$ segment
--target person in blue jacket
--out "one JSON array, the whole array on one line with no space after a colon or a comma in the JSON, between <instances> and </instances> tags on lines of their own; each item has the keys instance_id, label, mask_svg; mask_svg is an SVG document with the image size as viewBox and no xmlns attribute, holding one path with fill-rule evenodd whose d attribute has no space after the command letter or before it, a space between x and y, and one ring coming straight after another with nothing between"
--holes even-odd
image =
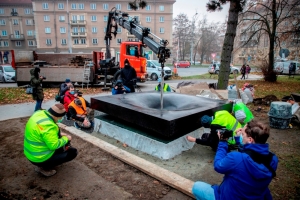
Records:
<instances>
[{"instance_id":1,"label":"person in blue jacket","mask_svg":"<svg viewBox=\"0 0 300 200\"><path fill-rule=\"evenodd\" d=\"M267 199L272 199L272 197L268 186L272 180L272 178L276 176L276 171L278 163L278 157L269 151L269 146L266 142L269 136L269 128L262 123L252 120L245 126L238 131L239 137L235 137L237 144L241 136L243 145L241 151L241 152L236 151L228 153L228 147L227 138L224 138L218 133L220 140L214 162L214 167L215 171L224 175L223 182L219 185L212 185L199 181L194 183L192 190L192 192L197 199L202 199L211 200L215 199L219 200L248 199L262 200Z\"/></svg>"},{"instance_id":2,"label":"person in blue jacket","mask_svg":"<svg viewBox=\"0 0 300 200\"><path fill-rule=\"evenodd\" d=\"M130 93L131 91L129 88L124 85L123 86L123 81L121 80L117 80L115 85L112 89L112 95L121 94L125 93L123 92L127 93Z\"/></svg>"}]
</instances>

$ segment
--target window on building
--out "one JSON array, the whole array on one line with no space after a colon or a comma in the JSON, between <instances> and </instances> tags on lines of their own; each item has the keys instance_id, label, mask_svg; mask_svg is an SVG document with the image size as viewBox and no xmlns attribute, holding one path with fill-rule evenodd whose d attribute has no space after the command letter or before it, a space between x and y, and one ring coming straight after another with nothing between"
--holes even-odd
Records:
<instances>
[{"instance_id":1,"label":"window on building","mask_svg":"<svg viewBox=\"0 0 300 200\"><path fill-rule=\"evenodd\" d=\"M91 21L97 21L97 16L93 15L92 17L91 15Z\"/></svg>"},{"instance_id":2,"label":"window on building","mask_svg":"<svg viewBox=\"0 0 300 200\"><path fill-rule=\"evenodd\" d=\"M21 46L21 41L16 41L15 44L15 46Z\"/></svg>"},{"instance_id":3,"label":"window on building","mask_svg":"<svg viewBox=\"0 0 300 200\"><path fill-rule=\"evenodd\" d=\"M0 8L0 14L4 14L5 13L3 8Z\"/></svg>"},{"instance_id":4,"label":"window on building","mask_svg":"<svg viewBox=\"0 0 300 200\"><path fill-rule=\"evenodd\" d=\"M106 33L107 28L105 26L104 31Z\"/></svg>"},{"instance_id":5,"label":"window on building","mask_svg":"<svg viewBox=\"0 0 300 200\"><path fill-rule=\"evenodd\" d=\"M64 3L58 3L58 9L64 9Z\"/></svg>"},{"instance_id":6,"label":"window on building","mask_svg":"<svg viewBox=\"0 0 300 200\"><path fill-rule=\"evenodd\" d=\"M71 5L71 9L74 10L78 9L77 8L75 3L72 3Z\"/></svg>"},{"instance_id":7,"label":"window on building","mask_svg":"<svg viewBox=\"0 0 300 200\"><path fill-rule=\"evenodd\" d=\"M17 13L17 8L12 8L12 12L15 13Z\"/></svg>"},{"instance_id":8,"label":"window on building","mask_svg":"<svg viewBox=\"0 0 300 200\"><path fill-rule=\"evenodd\" d=\"M81 38L81 44L86 44L86 39L85 38Z\"/></svg>"},{"instance_id":9,"label":"window on building","mask_svg":"<svg viewBox=\"0 0 300 200\"><path fill-rule=\"evenodd\" d=\"M147 5L146 8L146 10L150 11L151 10L151 6L149 5Z\"/></svg>"},{"instance_id":10,"label":"window on building","mask_svg":"<svg viewBox=\"0 0 300 200\"><path fill-rule=\"evenodd\" d=\"M9 46L9 42L7 41L3 41L3 46L8 47Z\"/></svg>"},{"instance_id":11,"label":"window on building","mask_svg":"<svg viewBox=\"0 0 300 200\"><path fill-rule=\"evenodd\" d=\"M34 46L34 41L32 40L28 40L28 46Z\"/></svg>"},{"instance_id":12,"label":"window on building","mask_svg":"<svg viewBox=\"0 0 300 200\"><path fill-rule=\"evenodd\" d=\"M123 39L118 38L117 40L117 44L121 44L122 40Z\"/></svg>"},{"instance_id":13,"label":"window on building","mask_svg":"<svg viewBox=\"0 0 300 200\"><path fill-rule=\"evenodd\" d=\"M92 33L97 33L97 27L92 27Z\"/></svg>"},{"instance_id":14,"label":"window on building","mask_svg":"<svg viewBox=\"0 0 300 200\"><path fill-rule=\"evenodd\" d=\"M123 28L119 27L118 26L117 33L121 33L122 31L122 29Z\"/></svg>"},{"instance_id":15,"label":"window on building","mask_svg":"<svg viewBox=\"0 0 300 200\"><path fill-rule=\"evenodd\" d=\"M50 16L48 15L44 15L44 21L50 21Z\"/></svg>"},{"instance_id":16,"label":"window on building","mask_svg":"<svg viewBox=\"0 0 300 200\"><path fill-rule=\"evenodd\" d=\"M84 15L80 15L79 18L79 19L82 23L85 19L85 16Z\"/></svg>"},{"instance_id":17,"label":"window on building","mask_svg":"<svg viewBox=\"0 0 300 200\"><path fill-rule=\"evenodd\" d=\"M59 21L64 22L65 20L65 16L59 16Z\"/></svg>"},{"instance_id":18,"label":"window on building","mask_svg":"<svg viewBox=\"0 0 300 200\"><path fill-rule=\"evenodd\" d=\"M146 17L146 22L151 22L151 17L149 16Z\"/></svg>"},{"instance_id":19,"label":"window on building","mask_svg":"<svg viewBox=\"0 0 300 200\"><path fill-rule=\"evenodd\" d=\"M60 27L60 33L66 33L66 28L64 27Z\"/></svg>"},{"instance_id":20,"label":"window on building","mask_svg":"<svg viewBox=\"0 0 300 200\"><path fill-rule=\"evenodd\" d=\"M31 9L29 8L25 8L24 10L24 14L30 14L31 13Z\"/></svg>"},{"instance_id":21,"label":"window on building","mask_svg":"<svg viewBox=\"0 0 300 200\"><path fill-rule=\"evenodd\" d=\"M61 43L62 45L66 45L67 44L67 40L65 39L61 39Z\"/></svg>"},{"instance_id":22,"label":"window on building","mask_svg":"<svg viewBox=\"0 0 300 200\"><path fill-rule=\"evenodd\" d=\"M31 30L27 30L27 36L33 36L33 31Z\"/></svg>"},{"instance_id":23,"label":"window on building","mask_svg":"<svg viewBox=\"0 0 300 200\"><path fill-rule=\"evenodd\" d=\"M73 33L74 35L78 35L78 27L74 27L73 29Z\"/></svg>"},{"instance_id":24,"label":"window on building","mask_svg":"<svg viewBox=\"0 0 300 200\"><path fill-rule=\"evenodd\" d=\"M116 4L116 8L117 10L121 10L121 4Z\"/></svg>"},{"instance_id":25,"label":"window on building","mask_svg":"<svg viewBox=\"0 0 300 200\"><path fill-rule=\"evenodd\" d=\"M0 25L6 25L6 21L4 19L0 19Z\"/></svg>"},{"instance_id":26,"label":"window on building","mask_svg":"<svg viewBox=\"0 0 300 200\"><path fill-rule=\"evenodd\" d=\"M158 29L160 30L159 31L160 33L164 33L164 28L162 27Z\"/></svg>"},{"instance_id":27,"label":"window on building","mask_svg":"<svg viewBox=\"0 0 300 200\"><path fill-rule=\"evenodd\" d=\"M79 44L79 39L77 38L74 39L74 44Z\"/></svg>"},{"instance_id":28,"label":"window on building","mask_svg":"<svg viewBox=\"0 0 300 200\"><path fill-rule=\"evenodd\" d=\"M132 10L129 4L127 4L127 10Z\"/></svg>"},{"instance_id":29,"label":"window on building","mask_svg":"<svg viewBox=\"0 0 300 200\"><path fill-rule=\"evenodd\" d=\"M160 6L159 7L159 11L164 11L164 6L162 5Z\"/></svg>"},{"instance_id":30,"label":"window on building","mask_svg":"<svg viewBox=\"0 0 300 200\"><path fill-rule=\"evenodd\" d=\"M7 31L6 30L2 30L2 36L7 36Z\"/></svg>"},{"instance_id":31,"label":"window on building","mask_svg":"<svg viewBox=\"0 0 300 200\"><path fill-rule=\"evenodd\" d=\"M32 20L30 19L26 19L26 25L32 25Z\"/></svg>"},{"instance_id":32,"label":"window on building","mask_svg":"<svg viewBox=\"0 0 300 200\"><path fill-rule=\"evenodd\" d=\"M85 33L86 31L85 32L85 27L80 27L80 31L81 33Z\"/></svg>"},{"instance_id":33,"label":"window on building","mask_svg":"<svg viewBox=\"0 0 300 200\"><path fill-rule=\"evenodd\" d=\"M51 28L50 27L46 27L45 29L45 33L50 34L51 32Z\"/></svg>"},{"instance_id":34,"label":"window on building","mask_svg":"<svg viewBox=\"0 0 300 200\"><path fill-rule=\"evenodd\" d=\"M98 44L98 39L97 38L93 38L92 40L92 44Z\"/></svg>"},{"instance_id":35,"label":"window on building","mask_svg":"<svg viewBox=\"0 0 300 200\"><path fill-rule=\"evenodd\" d=\"M84 4L78 4L78 9L80 10L84 10Z\"/></svg>"},{"instance_id":36,"label":"window on building","mask_svg":"<svg viewBox=\"0 0 300 200\"><path fill-rule=\"evenodd\" d=\"M160 22L164 22L164 17L162 16L158 18L160 19L159 20Z\"/></svg>"},{"instance_id":37,"label":"window on building","mask_svg":"<svg viewBox=\"0 0 300 200\"><path fill-rule=\"evenodd\" d=\"M18 19L13 19L13 25L18 25L19 24Z\"/></svg>"},{"instance_id":38,"label":"window on building","mask_svg":"<svg viewBox=\"0 0 300 200\"><path fill-rule=\"evenodd\" d=\"M46 45L51 45L52 43L51 39L46 39Z\"/></svg>"},{"instance_id":39,"label":"window on building","mask_svg":"<svg viewBox=\"0 0 300 200\"><path fill-rule=\"evenodd\" d=\"M92 10L96 10L96 4L95 3L91 3L90 6L91 11Z\"/></svg>"},{"instance_id":40,"label":"window on building","mask_svg":"<svg viewBox=\"0 0 300 200\"><path fill-rule=\"evenodd\" d=\"M103 8L104 10L108 10L108 4L103 4Z\"/></svg>"},{"instance_id":41,"label":"window on building","mask_svg":"<svg viewBox=\"0 0 300 200\"><path fill-rule=\"evenodd\" d=\"M43 9L49 9L48 4L49 3L43 3L42 5Z\"/></svg>"},{"instance_id":42,"label":"window on building","mask_svg":"<svg viewBox=\"0 0 300 200\"><path fill-rule=\"evenodd\" d=\"M108 20L108 16L106 15L105 14L103 19L106 23Z\"/></svg>"}]
</instances>

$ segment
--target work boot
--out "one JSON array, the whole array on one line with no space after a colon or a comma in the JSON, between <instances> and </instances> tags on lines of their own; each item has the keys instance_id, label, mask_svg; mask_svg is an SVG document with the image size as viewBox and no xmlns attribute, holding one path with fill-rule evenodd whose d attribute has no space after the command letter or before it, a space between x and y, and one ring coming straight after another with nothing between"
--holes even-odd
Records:
<instances>
[{"instance_id":1,"label":"work boot","mask_svg":"<svg viewBox=\"0 0 300 200\"><path fill-rule=\"evenodd\" d=\"M36 167L35 170L36 172L40 173L45 176L48 177L52 176L56 174L56 170L52 169L54 170L46 170L40 167Z\"/></svg>"}]
</instances>

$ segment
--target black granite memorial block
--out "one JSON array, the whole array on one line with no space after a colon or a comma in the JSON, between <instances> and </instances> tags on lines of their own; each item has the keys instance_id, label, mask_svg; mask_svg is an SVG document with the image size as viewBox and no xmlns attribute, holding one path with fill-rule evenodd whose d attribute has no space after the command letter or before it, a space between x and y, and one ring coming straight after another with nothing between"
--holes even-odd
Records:
<instances>
[{"instance_id":1,"label":"black granite memorial block","mask_svg":"<svg viewBox=\"0 0 300 200\"><path fill-rule=\"evenodd\" d=\"M118 118L145 128L157 136L165 138L178 138L201 127L200 118L204 115L208 115L212 116L215 111L220 110L226 110L231 112L232 108L232 104L223 100L219 100L176 93L164 93L163 98L163 110L161 110L160 92L143 92L141 93L134 93L95 97L91 98L91 107L96 110L103 112Z\"/></svg>"}]
</instances>

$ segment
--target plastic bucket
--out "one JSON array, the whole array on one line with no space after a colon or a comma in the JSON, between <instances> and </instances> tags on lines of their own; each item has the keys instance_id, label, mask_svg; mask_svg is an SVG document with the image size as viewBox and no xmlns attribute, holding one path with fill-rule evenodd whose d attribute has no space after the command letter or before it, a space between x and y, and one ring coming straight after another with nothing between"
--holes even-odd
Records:
<instances>
[{"instance_id":1,"label":"plastic bucket","mask_svg":"<svg viewBox=\"0 0 300 200\"><path fill-rule=\"evenodd\" d=\"M290 121L292 117L292 106L291 104L286 102L275 101L271 103L269 113L268 112L270 127L278 129L285 129L289 128Z\"/></svg>"}]
</instances>

